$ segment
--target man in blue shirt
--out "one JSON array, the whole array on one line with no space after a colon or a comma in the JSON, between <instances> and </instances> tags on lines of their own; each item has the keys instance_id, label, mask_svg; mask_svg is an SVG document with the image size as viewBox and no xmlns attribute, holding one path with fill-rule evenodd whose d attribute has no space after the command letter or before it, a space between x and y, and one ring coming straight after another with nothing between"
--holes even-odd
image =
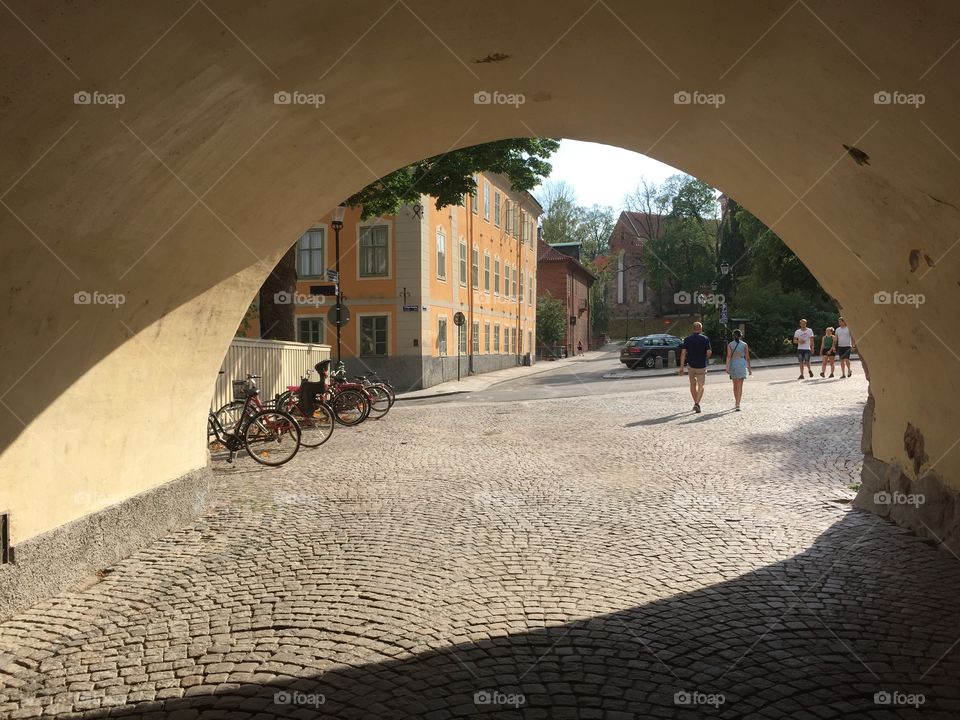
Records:
<instances>
[{"instance_id":1,"label":"man in blue shirt","mask_svg":"<svg viewBox=\"0 0 960 720\"><path fill-rule=\"evenodd\" d=\"M702 333L703 328L702 323L696 321L693 325L693 332L683 340L679 366L679 374L683 376L685 364L689 364L690 391L694 402L693 412L697 413L701 412L700 404L704 391L707 363L712 354L710 339Z\"/></svg>"}]
</instances>

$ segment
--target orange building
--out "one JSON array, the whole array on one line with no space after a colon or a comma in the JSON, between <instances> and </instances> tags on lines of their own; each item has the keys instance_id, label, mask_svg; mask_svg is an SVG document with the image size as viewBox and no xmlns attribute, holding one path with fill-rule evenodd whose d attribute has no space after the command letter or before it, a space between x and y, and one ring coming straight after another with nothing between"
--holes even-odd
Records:
<instances>
[{"instance_id":1,"label":"orange building","mask_svg":"<svg viewBox=\"0 0 960 720\"><path fill-rule=\"evenodd\" d=\"M513 191L507 178L491 173L477 175L478 190L461 205L436 210L433 198L424 196L418 205L404 207L398 215L360 220L360 209L348 209L340 233L340 281L344 304L350 309L350 320L341 330L341 352L349 374L374 371L402 390L423 388L457 378L459 358L461 375L487 372L521 364L532 356L535 341L537 221L543 209L530 193ZM335 286L326 273L335 267L335 241L329 213L311 226L297 242L297 341L330 344L336 357L336 327L327 320L327 313L335 303ZM455 315L461 311L466 321L461 329L455 325Z\"/></svg>"}]
</instances>

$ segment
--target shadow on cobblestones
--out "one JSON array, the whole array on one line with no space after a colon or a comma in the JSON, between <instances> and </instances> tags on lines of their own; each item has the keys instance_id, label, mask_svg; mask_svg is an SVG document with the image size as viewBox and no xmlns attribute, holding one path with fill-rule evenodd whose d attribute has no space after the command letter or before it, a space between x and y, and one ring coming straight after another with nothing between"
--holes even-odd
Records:
<instances>
[{"instance_id":1,"label":"shadow on cobblestones","mask_svg":"<svg viewBox=\"0 0 960 720\"><path fill-rule=\"evenodd\" d=\"M434 635L387 634L369 618L384 610L370 597L356 615L318 617L309 605L271 625L222 628L227 647L240 636L258 641L246 673L230 669L217 657L186 687L186 696L137 703L116 694L117 707L95 709L69 717L101 718L123 715L147 718L453 718L483 716L506 718L925 718L960 718L960 648L960 563L872 515L851 511L824 532L808 550L787 560L699 590L632 607L628 577L623 587L608 590L630 609L547 625L543 609L509 617L498 596L470 603L471 616L441 603L423 610L434 616ZM384 659L372 663L357 659L372 653ZM26 695L31 681L18 687Z\"/></svg>"}]
</instances>

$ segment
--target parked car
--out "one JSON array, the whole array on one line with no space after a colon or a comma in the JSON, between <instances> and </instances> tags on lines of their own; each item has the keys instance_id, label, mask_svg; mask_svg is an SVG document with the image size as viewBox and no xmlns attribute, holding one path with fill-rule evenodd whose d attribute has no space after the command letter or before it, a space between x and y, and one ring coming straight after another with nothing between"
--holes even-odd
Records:
<instances>
[{"instance_id":1,"label":"parked car","mask_svg":"<svg viewBox=\"0 0 960 720\"><path fill-rule=\"evenodd\" d=\"M679 363L682 339L668 334L656 334L647 336L630 338L621 349L620 362L633 370L641 365L647 368L655 367L657 357L662 357L665 365L667 361L669 352L674 350L675 358Z\"/></svg>"}]
</instances>

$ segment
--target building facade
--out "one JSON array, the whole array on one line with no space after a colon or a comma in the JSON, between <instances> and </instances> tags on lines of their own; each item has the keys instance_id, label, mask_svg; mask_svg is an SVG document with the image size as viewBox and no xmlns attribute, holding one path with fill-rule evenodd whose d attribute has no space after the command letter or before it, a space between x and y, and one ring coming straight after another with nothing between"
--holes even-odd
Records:
<instances>
[{"instance_id":1,"label":"building facade","mask_svg":"<svg viewBox=\"0 0 960 720\"><path fill-rule=\"evenodd\" d=\"M529 193L513 191L507 178L491 173L477 175L478 192L465 198L463 205L436 209L433 198L422 196L420 204L404 207L397 215L362 220L359 208L348 209L340 233L340 283L344 303L350 310L350 321L341 328L341 354L350 374L375 371L402 391L423 388L454 379L460 376L517 366L533 348L535 336L536 259L535 240L541 207ZM311 225L297 242L297 293L294 297L297 341L330 344L336 358L336 327L327 318L335 300L335 283L326 273L336 265L335 235L328 214ZM454 323L458 311L466 318L462 329Z\"/></svg>"},{"instance_id":2,"label":"building facade","mask_svg":"<svg viewBox=\"0 0 960 720\"><path fill-rule=\"evenodd\" d=\"M548 295L565 303L567 322L565 336L560 342L568 355L573 355L579 346L584 350L590 349L591 323L589 304L589 290L596 278L577 260L570 254L562 252L540 239L538 243L538 295ZM548 353L555 353L555 348L541 348Z\"/></svg>"}]
</instances>

